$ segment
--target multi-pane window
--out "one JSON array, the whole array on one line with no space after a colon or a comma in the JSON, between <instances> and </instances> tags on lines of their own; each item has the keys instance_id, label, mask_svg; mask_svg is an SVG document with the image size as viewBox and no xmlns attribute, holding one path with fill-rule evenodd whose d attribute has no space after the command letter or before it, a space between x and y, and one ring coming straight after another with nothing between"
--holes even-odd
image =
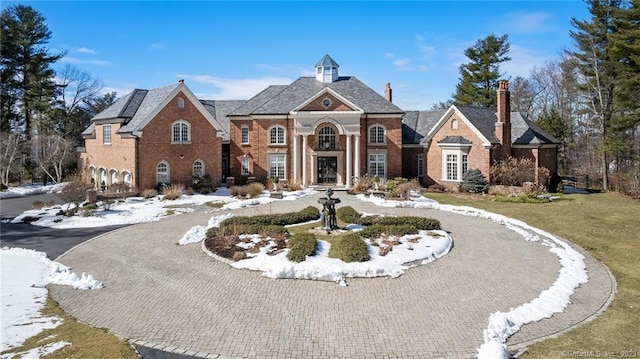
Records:
<instances>
[{"instance_id":1,"label":"multi-pane window","mask_svg":"<svg viewBox=\"0 0 640 359\"><path fill-rule=\"evenodd\" d=\"M169 168L168 164L164 162L160 162L157 166L156 171L156 183L169 183Z\"/></svg>"},{"instance_id":2,"label":"multi-pane window","mask_svg":"<svg viewBox=\"0 0 640 359\"><path fill-rule=\"evenodd\" d=\"M285 131L284 127L280 126L275 126L270 129L269 134L269 143L272 144L285 144Z\"/></svg>"},{"instance_id":3,"label":"multi-pane window","mask_svg":"<svg viewBox=\"0 0 640 359\"><path fill-rule=\"evenodd\" d=\"M244 125L241 128L241 143L244 144L248 144L249 142L249 130L248 126Z\"/></svg>"},{"instance_id":4,"label":"multi-pane window","mask_svg":"<svg viewBox=\"0 0 640 359\"><path fill-rule=\"evenodd\" d=\"M378 176L380 178L385 178L385 154L369 154L369 176L372 177Z\"/></svg>"},{"instance_id":5,"label":"multi-pane window","mask_svg":"<svg viewBox=\"0 0 640 359\"><path fill-rule=\"evenodd\" d=\"M332 127L326 126L321 128L319 132L318 140L318 144L321 150L336 150L336 138L335 131Z\"/></svg>"},{"instance_id":6,"label":"multi-pane window","mask_svg":"<svg viewBox=\"0 0 640 359\"><path fill-rule=\"evenodd\" d=\"M172 126L172 142L190 142L189 125L187 122L181 121L177 121Z\"/></svg>"},{"instance_id":7,"label":"multi-pane window","mask_svg":"<svg viewBox=\"0 0 640 359\"><path fill-rule=\"evenodd\" d=\"M462 160L461 161L461 176L464 177L468 170L468 155L463 153L461 156Z\"/></svg>"},{"instance_id":8,"label":"multi-pane window","mask_svg":"<svg viewBox=\"0 0 640 359\"><path fill-rule=\"evenodd\" d=\"M284 154L269 154L269 177L271 178L276 177L280 179L285 179L285 163L286 159Z\"/></svg>"},{"instance_id":9,"label":"multi-pane window","mask_svg":"<svg viewBox=\"0 0 640 359\"><path fill-rule=\"evenodd\" d=\"M201 177L204 176L204 163L200 160L196 160L193 165L193 175Z\"/></svg>"},{"instance_id":10,"label":"multi-pane window","mask_svg":"<svg viewBox=\"0 0 640 359\"><path fill-rule=\"evenodd\" d=\"M468 149L464 148L459 149L443 149L442 158L442 179L446 181L462 181L463 177L468 170Z\"/></svg>"},{"instance_id":11,"label":"multi-pane window","mask_svg":"<svg viewBox=\"0 0 640 359\"><path fill-rule=\"evenodd\" d=\"M103 125L103 144L111 144L112 133L111 132L111 126L110 124L107 124Z\"/></svg>"},{"instance_id":12,"label":"multi-pane window","mask_svg":"<svg viewBox=\"0 0 640 359\"><path fill-rule=\"evenodd\" d=\"M241 175L249 175L250 173L250 165L249 158L247 157L243 157L241 161Z\"/></svg>"},{"instance_id":13,"label":"multi-pane window","mask_svg":"<svg viewBox=\"0 0 640 359\"><path fill-rule=\"evenodd\" d=\"M452 181L458 181L458 155L456 154L446 154L446 179Z\"/></svg>"},{"instance_id":14,"label":"multi-pane window","mask_svg":"<svg viewBox=\"0 0 640 359\"><path fill-rule=\"evenodd\" d=\"M419 177L423 177L424 175L424 158L422 155L417 157L417 176Z\"/></svg>"},{"instance_id":15,"label":"multi-pane window","mask_svg":"<svg viewBox=\"0 0 640 359\"><path fill-rule=\"evenodd\" d=\"M385 143L385 128L379 125L373 125L369 130L369 143L376 144L381 144Z\"/></svg>"}]
</instances>

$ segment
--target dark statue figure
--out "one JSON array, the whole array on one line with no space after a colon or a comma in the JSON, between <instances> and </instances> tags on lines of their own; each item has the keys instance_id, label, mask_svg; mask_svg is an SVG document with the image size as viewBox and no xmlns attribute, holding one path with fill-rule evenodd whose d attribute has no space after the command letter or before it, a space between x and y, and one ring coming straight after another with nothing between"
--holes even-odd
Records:
<instances>
[{"instance_id":1,"label":"dark statue figure","mask_svg":"<svg viewBox=\"0 0 640 359\"><path fill-rule=\"evenodd\" d=\"M326 196L319 199L318 202L324 206L322 211L323 217L323 223L324 229L328 232L332 230L338 228L337 223L335 205L336 203L340 203L340 199L336 198L331 198L334 192L331 188L327 188L325 192Z\"/></svg>"}]
</instances>

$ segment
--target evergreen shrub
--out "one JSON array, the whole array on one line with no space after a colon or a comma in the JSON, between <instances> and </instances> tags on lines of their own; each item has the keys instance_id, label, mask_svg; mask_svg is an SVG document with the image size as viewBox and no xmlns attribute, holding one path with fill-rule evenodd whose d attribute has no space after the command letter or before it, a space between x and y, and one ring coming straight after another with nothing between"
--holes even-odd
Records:
<instances>
[{"instance_id":1,"label":"evergreen shrub","mask_svg":"<svg viewBox=\"0 0 640 359\"><path fill-rule=\"evenodd\" d=\"M463 178L463 182L461 186L462 192L481 193L486 193L489 187L487 181L485 177L482 173L480 169L471 169L464 174Z\"/></svg>"},{"instance_id":2,"label":"evergreen shrub","mask_svg":"<svg viewBox=\"0 0 640 359\"><path fill-rule=\"evenodd\" d=\"M370 256L368 252L368 246L358 234L352 232L342 236L332 241L329 253L329 257L340 259L345 262L364 262L369 260Z\"/></svg>"},{"instance_id":3,"label":"evergreen shrub","mask_svg":"<svg viewBox=\"0 0 640 359\"><path fill-rule=\"evenodd\" d=\"M310 233L300 233L295 235L288 240L288 246L290 250L287 254L288 259L294 262L301 262L305 260L307 256L311 256L315 255L317 248L317 241L314 235Z\"/></svg>"}]
</instances>

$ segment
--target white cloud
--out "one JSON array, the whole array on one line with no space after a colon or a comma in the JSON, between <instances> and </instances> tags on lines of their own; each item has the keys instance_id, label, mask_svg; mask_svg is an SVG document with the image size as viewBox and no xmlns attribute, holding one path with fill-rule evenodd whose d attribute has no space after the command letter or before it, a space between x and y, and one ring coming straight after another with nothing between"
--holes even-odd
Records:
<instances>
[{"instance_id":1,"label":"white cloud","mask_svg":"<svg viewBox=\"0 0 640 359\"><path fill-rule=\"evenodd\" d=\"M194 75L180 74L176 77L185 79L185 82L192 81L199 84L211 85L219 91L202 95L202 98L221 100L237 100L248 99L254 96L261 91L271 85L284 85L289 84L293 81L289 78L283 77L268 77L246 78L237 79L231 78L225 78L206 75Z\"/></svg>"},{"instance_id":2,"label":"white cloud","mask_svg":"<svg viewBox=\"0 0 640 359\"><path fill-rule=\"evenodd\" d=\"M506 75L514 77L517 76L529 77L530 73L533 68L538 67L555 58L553 55L540 53L535 50L511 44L509 54L512 59L509 61L502 63L500 67L501 71L506 73Z\"/></svg>"},{"instance_id":3,"label":"white cloud","mask_svg":"<svg viewBox=\"0 0 640 359\"><path fill-rule=\"evenodd\" d=\"M85 60L74 57L68 57L66 56L59 60L63 62L75 64L88 64L102 66L110 65L111 63L107 61L103 60Z\"/></svg>"},{"instance_id":4,"label":"white cloud","mask_svg":"<svg viewBox=\"0 0 640 359\"><path fill-rule=\"evenodd\" d=\"M540 33L548 31L551 26L546 22L551 19L552 15L544 12L527 13L521 12L514 12L505 15L504 20L504 24L509 30L508 32L525 34Z\"/></svg>"},{"instance_id":5,"label":"white cloud","mask_svg":"<svg viewBox=\"0 0 640 359\"><path fill-rule=\"evenodd\" d=\"M100 93L100 95L104 95L108 93L115 92L116 92L116 98L118 99L126 95L131 92L135 89L135 86L132 86L126 85L123 87L104 87Z\"/></svg>"},{"instance_id":6,"label":"white cloud","mask_svg":"<svg viewBox=\"0 0 640 359\"><path fill-rule=\"evenodd\" d=\"M91 54L96 54L96 51L92 49L84 47L82 47L74 49L74 52L84 53Z\"/></svg>"}]
</instances>

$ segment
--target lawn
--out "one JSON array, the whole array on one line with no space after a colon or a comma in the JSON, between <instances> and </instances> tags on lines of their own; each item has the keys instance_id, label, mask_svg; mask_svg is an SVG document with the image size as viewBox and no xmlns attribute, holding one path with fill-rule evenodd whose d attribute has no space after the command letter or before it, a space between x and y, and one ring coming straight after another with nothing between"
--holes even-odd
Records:
<instances>
[{"instance_id":1,"label":"lawn","mask_svg":"<svg viewBox=\"0 0 640 359\"><path fill-rule=\"evenodd\" d=\"M640 358L640 274L640 201L610 193L601 193L564 195L560 200L549 203L508 203L492 201L485 197L457 194L428 193L426 196L441 203L474 207L516 218L566 239L584 248L594 257L607 265L616 278L618 292L609 308L597 319L557 338L548 340L531 346L520 358L563 358L589 355L601 357L620 358Z\"/></svg>"}]
</instances>

